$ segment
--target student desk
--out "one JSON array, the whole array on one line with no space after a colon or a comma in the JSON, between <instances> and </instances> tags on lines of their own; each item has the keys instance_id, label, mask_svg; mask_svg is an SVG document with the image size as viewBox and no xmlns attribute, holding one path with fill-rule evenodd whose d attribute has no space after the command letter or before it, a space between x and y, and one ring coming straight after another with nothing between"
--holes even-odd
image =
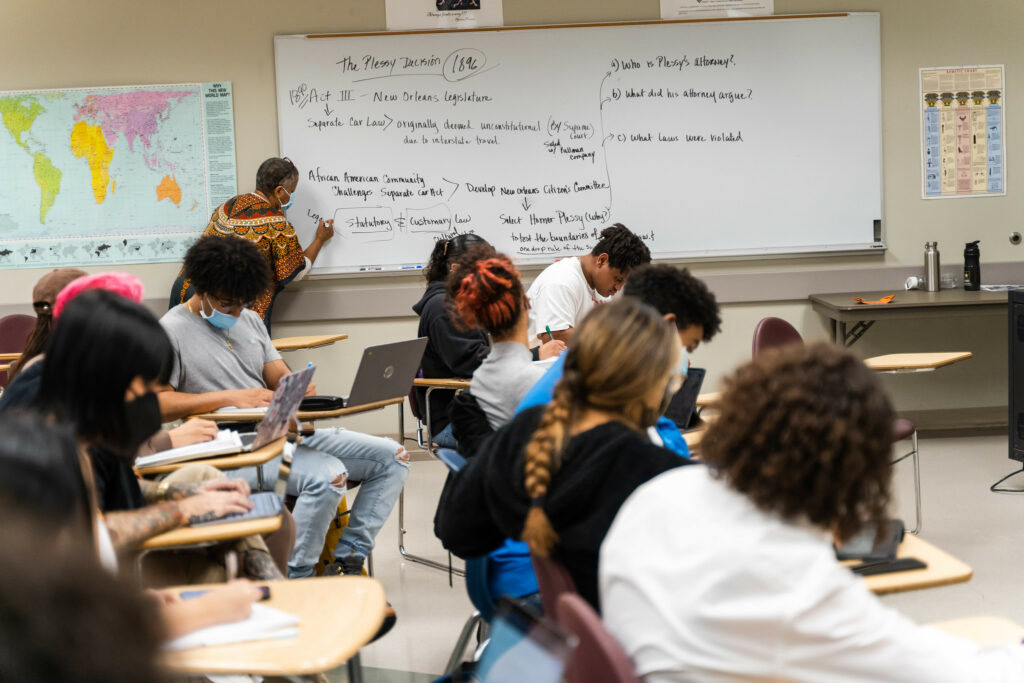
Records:
<instances>
[{"instance_id":1,"label":"student desk","mask_svg":"<svg viewBox=\"0 0 1024 683\"><path fill-rule=\"evenodd\" d=\"M279 516L196 527L185 526L160 534L149 539L140 546L135 558L136 574L141 580L143 559L151 552L158 551L205 547L222 541L233 540L256 534L262 535L276 531L281 527L283 519Z\"/></svg>"},{"instance_id":2,"label":"student desk","mask_svg":"<svg viewBox=\"0 0 1024 683\"><path fill-rule=\"evenodd\" d=\"M358 650L374 637L384 620L386 606L385 591L380 583L370 578L345 576L270 582L271 598L264 604L298 616L300 620L298 636L291 638L214 646L167 652L162 655L162 665L172 673L184 675L221 674L254 674L266 676L298 677L330 670L348 660L348 681L362 683L362 671ZM185 586L178 590L194 590L213 586Z\"/></svg>"},{"instance_id":3,"label":"student desk","mask_svg":"<svg viewBox=\"0 0 1024 683\"><path fill-rule=\"evenodd\" d=\"M878 595L950 585L968 581L974 573L970 566L927 542L915 535L907 534L899 547L897 555L900 558L917 558L928 565L925 569L905 571L864 577L864 581L870 590ZM854 562L843 562L848 565L858 563Z\"/></svg>"},{"instance_id":4,"label":"student desk","mask_svg":"<svg viewBox=\"0 0 1024 683\"><path fill-rule=\"evenodd\" d=\"M427 434L425 449L432 454L433 450L431 426L431 412L429 399L432 392L438 390L460 391L470 388L470 380L462 378L416 378L413 382L414 388L425 388L425 407L420 407L423 411Z\"/></svg>"},{"instance_id":5,"label":"student desk","mask_svg":"<svg viewBox=\"0 0 1024 683\"><path fill-rule=\"evenodd\" d=\"M0 353L0 361L11 361L16 360L20 358L22 354L21 352L12 352L8 353Z\"/></svg>"},{"instance_id":6,"label":"student desk","mask_svg":"<svg viewBox=\"0 0 1024 683\"><path fill-rule=\"evenodd\" d=\"M263 475L261 466L282 453L287 437L283 437L253 452L220 455L208 458L199 458L170 464L154 465L148 467L136 468L136 473L143 477L173 472L187 465L194 464L201 464L210 466L220 470L229 470L252 466L257 466L257 478L259 489L263 489Z\"/></svg>"},{"instance_id":7,"label":"student desk","mask_svg":"<svg viewBox=\"0 0 1024 683\"><path fill-rule=\"evenodd\" d=\"M904 353L890 354L864 359L865 366L875 371L887 373L927 372L973 357L972 352L936 352L934 353Z\"/></svg>"},{"instance_id":8,"label":"student desk","mask_svg":"<svg viewBox=\"0 0 1024 683\"><path fill-rule=\"evenodd\" d=\"M11 369L11 364L0 364L0 372L5 372Z\"/></svg>"},{"instance_id":9,"label":"student desk","mask_svg":"<svg viewBox=\"0 0 1024 683\"><path fill-rule=\"evenodd\" d=\"M700 408L711 406L720 400L722 392L718 391L713 392L707 392L699 394L696 401L696 406Z\"/></svg>"},{"instance_id":10,"label":"student desk","mask_svg":"<svg viewBox=\"0 0 1024 683\"><path fill-rule=\"evenodd\" d=\"M317 420L328 419L353 415L380 409L393 405L398 405L398 433L400 441L404 441L404 405L405 397L396 397L381 401L339 409L322 411L307 411L299 410L296 417L299 422L313 422ZM215 412L198 415L194 417L220 422L260 422L264 417L266 412L247 412L240 410L229 412Z\"/></svg>"},{"instance_id":11,"label":"student desk","mask_svg":"<svg viewBox=\"0 0 1024 683\"><path fill-rule=\"evenodd\" d=\"M930 624L929 626L949 634L967 639L980 644L1011 644L1019 646L1024 638L1024 627L1008 619L988 616L981 616L951 620Z\"/></svg>"},{"instance_id":12,"label":"student desk","mask_svg":"<svg viewBox=\"0 0 1024 683\"><path fill-rule=\"evenodd\" d=\"M300 421L313 421L347 416L384 408L391 405L400 405L404 403L405 397L393 398L366 404L332 410L320 411L307 411L299 410L296 417ZM260 422L265 416L265 411L246 412L244 409L230 412L212 412L191 416L219 422ZM400 409L399 414L399 424L404 426L404 414Z\"/></svg>"},{"instance_id":13,"label":"student desk","mask_svg":"<svg viewBox=\"0 0 1024 683\"><path fill-rule=\"evenodd\" d=\"M271 341L277 351L287 351L311 349L329 345L347 339L349 335L343 334L334 334L332 335L320 335L302 336L283 338L273 340Z\"/></svg>"},{"instance_id":14,"label":"student desk","mask_svg":"<svg viewBox=\"0 0 1024 683\"><path fill-rule=\"evenodd\" d=\"M182 527L154 536L142 544L141 550L147 552L166 549L208 545L221 541L235 539L251 535L272 533L280 528L282 521L280 516L193 527L189 526Z\"/></svg>"},{"instance_id":15,"label":"student desk","mask_svg":"<svg viewBox=\"0 0 1024 683\"><path fill-rule=\"evenodd\" d=\"M879 292L858 292L823 294L812 294L809 298L815 311L830 321L833 339L837 344L851 346L878 320L914 319L990 313L1004 309L1008 300L1007 292L966 291L962 289L950 289L937 292L891 290ZM895 299L887 305L870 305L857 303L853 297L860 297L866 300L876 300L895 293Z\"/></svg>"}]
</instances>

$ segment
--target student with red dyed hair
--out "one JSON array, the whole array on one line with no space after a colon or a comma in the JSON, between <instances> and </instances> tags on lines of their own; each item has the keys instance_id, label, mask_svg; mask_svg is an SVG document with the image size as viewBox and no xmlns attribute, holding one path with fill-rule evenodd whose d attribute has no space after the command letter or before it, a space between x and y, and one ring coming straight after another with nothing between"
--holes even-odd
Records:
<instances>
[{"instance_id":1,"label":"student with red dyed hair","mask_svg":"<svg viewBox=\"0 0 1024 683\"><path fill-rule=\"evenodd\" d=\"M511 420L519 403L537 380L545 373L547 365L535 364L528 344L529 306L518 270L507 256L490 250L471 249L462 256L447 283L453 322L464 329L482 328L489 334L491 350L472 375L470 391L485 415L491 429L496 430Z\"/></svg>"}]
</instances>

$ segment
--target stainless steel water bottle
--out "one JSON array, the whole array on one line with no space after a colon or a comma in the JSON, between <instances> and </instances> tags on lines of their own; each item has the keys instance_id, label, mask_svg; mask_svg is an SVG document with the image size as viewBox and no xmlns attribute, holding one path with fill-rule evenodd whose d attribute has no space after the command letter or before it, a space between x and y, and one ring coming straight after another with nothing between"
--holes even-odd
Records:
<instances>
[{"instance_id":1,"label":"stainless steel water bottle","mask_svg":"<svg viewBox=\"0 0 1024 683\"><path fill-rule=\"evenodd\" d=\"M937 246L937 242L926 242L924 254L925 278L925 290L929 292L935 292L940 290L940 255Z\"/></svg>"}]
</instances>

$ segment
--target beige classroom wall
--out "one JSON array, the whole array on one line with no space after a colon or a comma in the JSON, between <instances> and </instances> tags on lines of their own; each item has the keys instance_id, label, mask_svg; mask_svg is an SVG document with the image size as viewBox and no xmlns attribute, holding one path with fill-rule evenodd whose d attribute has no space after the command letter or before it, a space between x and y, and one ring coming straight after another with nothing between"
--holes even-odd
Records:
<instances>
[{"instance_id":1,"label":"beige classroom wall","mask_svg":"<svg viewBox=\"0 0 1024 683\"><path fill-rule=\"evenodd\" d=\"M1006 237L1020 226L1021 202L1015 163L1024 158L1023 111L1015 96L1022 91L1024 6L1017 0L847 0L775 0L777 14L838 11L880 11L882 20L884 187L885 254L690 264L696 274L767 273L913 265L920 263L923 241L938 240L945 265L960 262L963 242L981 238L982 262L1024 261L1024 247L1011 247ZM0 60L0 90L229 80L233 82L239 191L251 189L258 163L278 153L274 82L273 35L377 30L385 27L384 0L176 0L172 2L121 0L6 0L0 3L0 21L6 28L5 59ZM987 63L1006 64L1008 196L1002 198L921 201L918 83L919 67ZM969 407L1006 404L1004 316L991 316L877 324L855 348L862 355L912 350L973 350L977 357L962 365L926 375L895 376L884 379L901 409ZM275 336L342 331L351 339L326 349L288 355L293 365L313 360L321 367L317 379L321 393L347 393L363 346L414 336L417 322L409 318L335 319L275 325ZM695 354L693 363L709 368L708 389L717 387L724 373L749 356L750 337L757 320L769 314L788 319L808 338L827 338L827 326L802 299L753 304L737 302L723 306L723 333ZM658 0L504 0L507 25L658 19ZM0 306L27 305L32 286L44 270L0 270ZM124 266L143 280L151 300L164 298L178 269L176 264ZM409 285L415 278L341 279L299 283L297 289L336 288L340 297L356 287ZM394 431L394 409L344 422L349 427L384 433ZM863 287L897 291L900 281L883 275Z\"/></svg>"}]
</instances>

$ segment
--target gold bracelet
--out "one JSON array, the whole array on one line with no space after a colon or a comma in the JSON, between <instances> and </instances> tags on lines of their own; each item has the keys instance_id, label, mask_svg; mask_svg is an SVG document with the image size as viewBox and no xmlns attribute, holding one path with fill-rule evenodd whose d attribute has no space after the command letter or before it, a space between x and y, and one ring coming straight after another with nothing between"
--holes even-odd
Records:
<instances>
[{"instance_id":1,"label":"gold bracelet","mask_svg":"<svg viewBox=\"0 0 1024 683\"><path fill-rule=\"evenodd\" d=\"M156 492L157 496L157 500L167 500L167 496L168 490L172 483L166 478L160 482L157 488Z\"/></svg>"}]
</instances>

